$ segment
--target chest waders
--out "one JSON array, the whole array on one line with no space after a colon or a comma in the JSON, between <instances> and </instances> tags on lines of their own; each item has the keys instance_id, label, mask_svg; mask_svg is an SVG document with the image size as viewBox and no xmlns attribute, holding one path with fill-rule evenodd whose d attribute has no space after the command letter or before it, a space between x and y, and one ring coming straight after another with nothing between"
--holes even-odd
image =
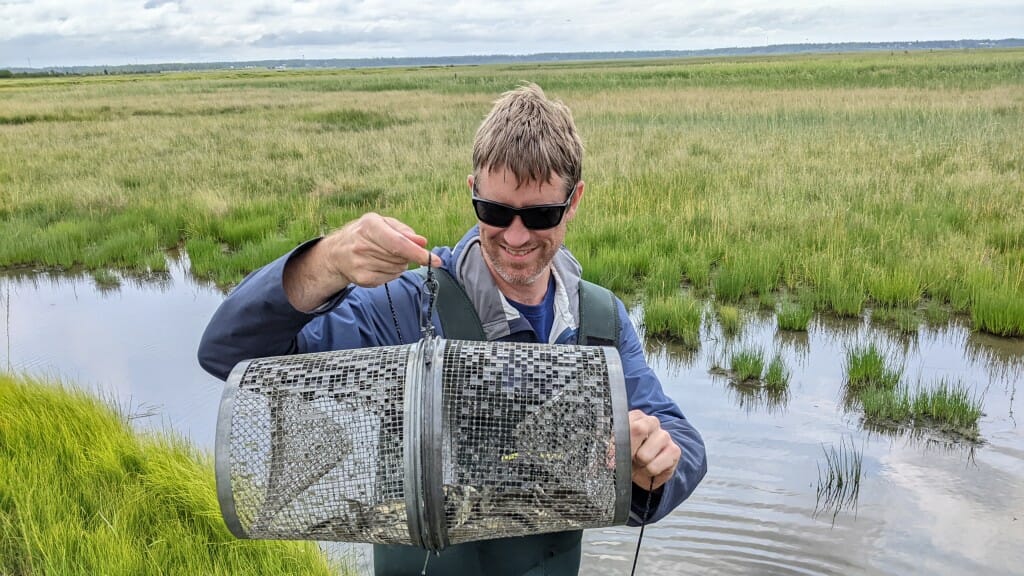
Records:
<instances>
[{"instance_id":1,"label":"chest waders","mask_svg":"<svg viewBox=\"0 0 1024 576\"><path fill-rule=\"evenodd\" d=\"M582 530L468 542L448 547L437 555L430 555L427 574L442 576L574 576L578 574L581 555ZM611 291L581 279L579 291L579 325L577 329L577 344L591 346L616 346L621 328L615 298ZM434 274L439 284L436 305L444 339L486 341L481 322L471 301L460 284L444 268L436 268ZM374 544L374 568L376 576L400 576L421 574L427 552L419 547ZM426 276L425 267L414 271L422 277Z\"/></svg>"}]
</instances>

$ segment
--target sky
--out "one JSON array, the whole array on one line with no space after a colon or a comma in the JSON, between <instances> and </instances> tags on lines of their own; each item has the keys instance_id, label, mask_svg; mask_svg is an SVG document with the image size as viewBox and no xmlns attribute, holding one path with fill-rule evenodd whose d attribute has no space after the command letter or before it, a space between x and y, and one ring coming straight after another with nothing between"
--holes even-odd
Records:
<instances>
[{"instance_id":1,"label":"sky","mask_svg":"<svg viewBox=\"0 0 1024 576\"><path fill-rule=\"evenodd\" d=\"M179 0L0 0L0 68L136 64L306 58L414 57L553 52L649 50L682 50L797 43L997 39L1024 36L1024 1L1020 0L827 0L821 3L787 0L768 2L744 0L649 0L529 0L521 2L486 0L435 2L431 0L266 0L251 2Z\"/></svg>"}]
</instances>

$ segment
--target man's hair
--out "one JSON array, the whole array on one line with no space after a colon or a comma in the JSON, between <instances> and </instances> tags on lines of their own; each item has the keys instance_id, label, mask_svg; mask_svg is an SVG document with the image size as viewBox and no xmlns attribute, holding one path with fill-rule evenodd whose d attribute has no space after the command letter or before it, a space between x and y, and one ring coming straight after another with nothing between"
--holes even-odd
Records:
<instances>
[{"instance_id":1,"label":"man's hair","mask_svg":"<svg viewBox=\"0 0 1024 576\"><path fill-rule=\"evenodd\" d=\"M553 172L563 179L567 192L581 179L583 146L569 108L560 101L548 99L540 87L531 82L502 94L476 132L473 149L473 170L476 177L483 170L507 169L515 175L517 186L529 181L548 182Z\"/></svg>"}]
</instances>

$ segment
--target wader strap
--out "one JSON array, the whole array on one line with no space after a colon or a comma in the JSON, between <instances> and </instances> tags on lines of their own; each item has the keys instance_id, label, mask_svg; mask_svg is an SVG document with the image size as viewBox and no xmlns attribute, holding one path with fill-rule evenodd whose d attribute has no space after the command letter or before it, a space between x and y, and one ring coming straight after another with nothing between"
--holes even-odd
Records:
<instances>
[{"instance_id":1,"label":"wader strap","mask_svg":"<svg viewBox=\"0 0 1024 576\"><path fill-rule=\"evenodd\" d=\"M577 342L583 345L616 347L621 327L615 297L611 291L598 285L581 279L579 289L580 306L579 325L577 332ZM461 285L444 268L435 268L435 276L439 283L436 306L445 339L458 340L486 341L481 322L470 299ZM422 267L413 271L426 278L426 269Z\"/></svg>"},{"instance_id":2,"label":"wader strap","mask_svg":"<svg viewBox=\"0 0 1024 576\"><path fill-rule=\"evenodd\" d=\"M438 282L438 289L436 306L443 333L444 338L454 340L487 341L480 320L471 301L463 288L445 268L434 268L434 276ZM422 267L413 271L426 279L426 268Z\"/></svg>"},{"instance_id":3,"label":"wader strap","mask_svg":"<svg viewBox=\"0 0 1024 576\"><path fill-rule=\"evenodd\" d=\"M617 346L620 329L619 316L614 294L609 290L593 283L580 279L579 291L580 307L578 335L578 343L593 346Z\"/></svg>"}]
</instances>

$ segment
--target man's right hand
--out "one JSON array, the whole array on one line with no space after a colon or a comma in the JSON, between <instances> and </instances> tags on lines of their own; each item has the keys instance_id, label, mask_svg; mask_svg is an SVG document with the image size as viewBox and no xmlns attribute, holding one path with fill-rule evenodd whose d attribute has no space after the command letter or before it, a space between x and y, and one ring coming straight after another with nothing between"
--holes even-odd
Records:
<instances>
[{"instance_id":1,"label":"man's right hand","mask_svg":"<svg viewBox=\"0 0 1024 576\"><path fill-rule=\"evenodd\" d=\"M373 213L367 213L326 236L304 253L293 257L285 267L283 285L290 302L297 310L308 312L319 306L330 297L351 284L366 287L378 286L398 277L407 270L410 263L425 265L430 257L432 266L441 266L440 258L426 250L427 239L399 220Z\"/></svg>"}]
</instances>

